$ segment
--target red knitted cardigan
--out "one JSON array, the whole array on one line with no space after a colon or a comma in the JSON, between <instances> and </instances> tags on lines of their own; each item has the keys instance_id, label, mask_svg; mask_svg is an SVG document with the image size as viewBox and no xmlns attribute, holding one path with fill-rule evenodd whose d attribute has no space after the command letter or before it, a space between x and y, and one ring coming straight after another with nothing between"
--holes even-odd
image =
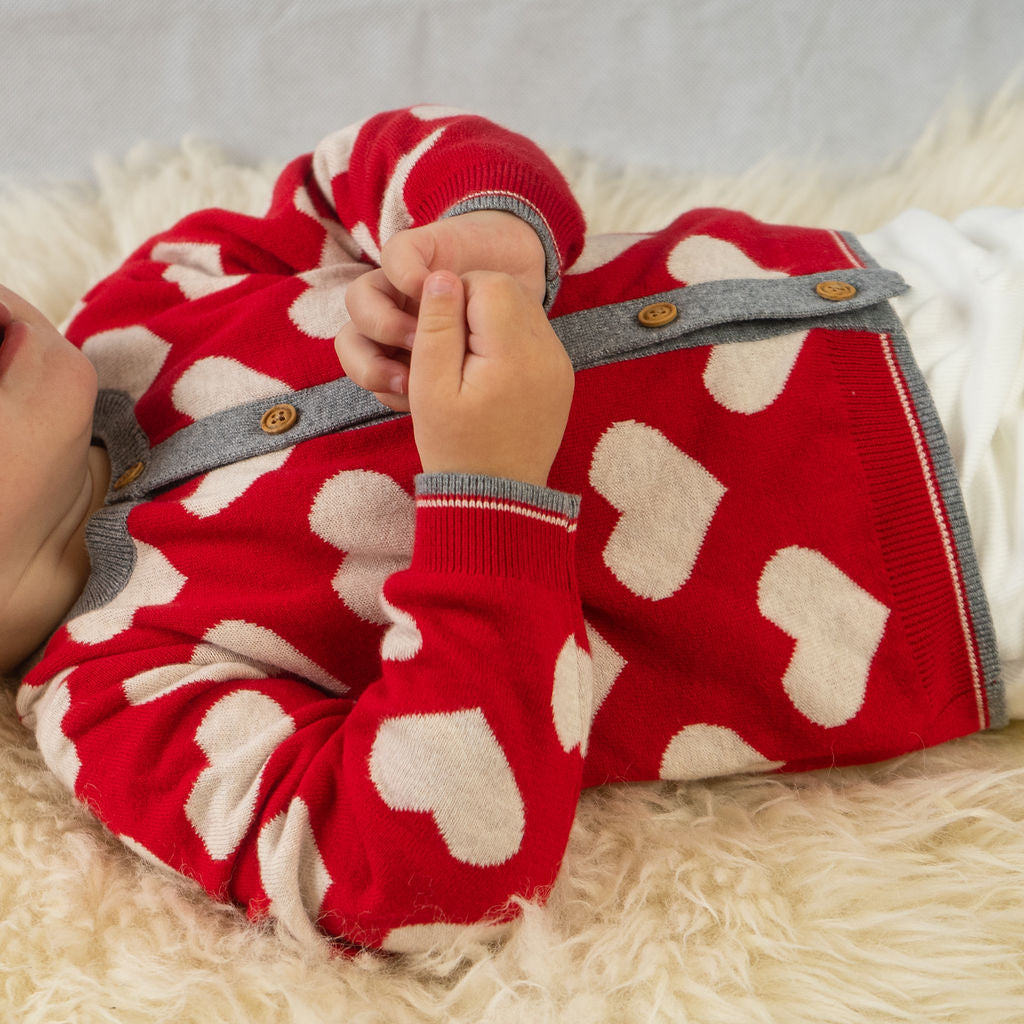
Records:
<instances>
[{"instance_id":1,"label":"red knitted cardigan","mask_svg":"<svg viewBox=\"0 0 1024 1024\"><path fill-rule=\"evenodd\" d=\"M283 170L264 217L203 210L149 241L87 295L67 333L96 363L101 385L94 430L113 461L109 502L88 525L93 572L85 593L23 683L17 705L54 772L126 843L260 917L271 912L296 934L395 950L416 948L467 922L508 920L513 897L540 897L556 878L581 788L612 781L684 779L743 771L793 771L881 759L1003 722L993 639L947 444L888 298L905 287L898 276L872 264L850 234L764 224L725 209L690 210L660 232L585 238L582 216L561 175L533 144L482 119L434 107L382 114L336 134ZM345 319L344 286L377 262L381 244L397 230L474 209L507 209L534 225L548 252L549 313L578 370L571 420L547 489L483 477L420 475L410 424L341 377L331 341Z\"/></svg>"}]
</instances>

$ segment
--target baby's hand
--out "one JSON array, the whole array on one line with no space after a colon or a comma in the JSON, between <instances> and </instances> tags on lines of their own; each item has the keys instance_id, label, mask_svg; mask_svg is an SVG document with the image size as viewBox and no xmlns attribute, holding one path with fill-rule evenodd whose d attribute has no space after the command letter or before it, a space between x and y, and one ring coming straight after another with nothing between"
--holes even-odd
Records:
<instances>
[{"instance_id":1,"label":"baby's hand","mask_svg":"<svg viewBox=\"0 0 1024 1024\"><path fill-rule=\"evenodd\" d=\"M397 291L413 301L418 301L426 278L435 270L448 270L460 277L474 270L498 271L513 277L542 303L546 293L545 254L539 236L529 224L513 214L492 210L481 210L455 216L395 234L384 246L381 253L381 266L387 279Z\"/></svg>"},{"instance_id":2,"label":"baby's hand","mask_svg":"<svg viewBox=\"0 0 1024 1024\"><path fill-rule=\"evenodd\" d=\"M344 373L355 383L374 394L382 402L397 412L409 412L408 398L409 358L417 323L418 303L401 294L388 281L382 269L365 272L347 287L345 298L350 318L335 338L335 349Z\"/></svg>"},{"instance_id":3,"label":"baby's hand","mask_svg":"<svg viewBox=\"0 0 1024 1024\"><path fill-rule=\"evenodd\" d=\"M424 471L475 473L514 479L544 486L567 424L574 383L572 364L536 297L509 275L478 271L461 278L444 271L430 275L424 286L411 362L409 393L415 439Z\"/></svg>"},{"instance_id":4,"label":"baby's hand","mask_svg":"<svg viewBox=\"0 0 1024 1024\"><path fill-rule=\"evenodd\" d=\"M409 352L416 327L416 315L423 283L431 272L447 269L458 276L477 270L501 271L515 278L540 303L545 298L545 255L538 235L528 224L512 214L499 211L476 211L397 233L382 247L381 268L364 274L349 286L345 300L351 319L336 338L335 347L346 375L397 411L408 411Z\"/></svg>"}]
</instances>

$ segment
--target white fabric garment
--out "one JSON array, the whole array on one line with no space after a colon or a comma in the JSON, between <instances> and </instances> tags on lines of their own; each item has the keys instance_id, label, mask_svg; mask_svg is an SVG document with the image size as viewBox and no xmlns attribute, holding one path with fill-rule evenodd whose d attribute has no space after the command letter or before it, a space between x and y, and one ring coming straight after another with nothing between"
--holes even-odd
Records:
<instances>
[{"instance_id":1,"label":"white fabric garment","mask_svg":"<svg viewBox=\"0 0 1024 1024\"><path fill-rule=\"evenodd\" d=\"M892 301L908 332L911 348L929 386L952 449L986 591L991 607L1011 718L1024 718L1024 209L987 207L969 210L951 222L922 210L908 210L875 232L859 236L866 249L881 265L901 273L911 290Z\"/></svg>"}]
</instances>

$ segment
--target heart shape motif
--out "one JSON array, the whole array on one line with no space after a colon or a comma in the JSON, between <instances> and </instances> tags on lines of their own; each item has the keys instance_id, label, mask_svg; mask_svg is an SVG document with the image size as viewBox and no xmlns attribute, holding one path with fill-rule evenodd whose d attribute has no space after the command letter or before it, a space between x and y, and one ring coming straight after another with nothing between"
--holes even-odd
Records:
<instances>
[{"instance_id":1,"label":"heart shape motif","mask_svg":"<svg viewBox=\"0 0 1024 1024\"><path fill-rule=\"evenodd\" d=\"M781 767L786 762L769 760L734 731L725 727L703 723L685 726L670 741L663 754L660 767L661 779L686 780L707 778L740 773L765 772Z\"/></svg>"},{"instance_id":2,"label":"heart shape motif","mask_svg":"<svg viewBox=\"0 0 1024 1024\"><path fill-rule=\"evenodd\" d=\"M122 683L122 690L129 705L142 705L162 698L195 682L220 682L225 683L264 678L274 673L268 666L261 666L254 659L230 653L223 648L201 642L195 647L188 662L174 662L157 666L125 679Z\"/></svg>"},{"instance_id":3,"label":"heart shape motif","mask_svg":"<svg viewBox=\"0 0 1024 1024\"><path fill-rule=\"evenodd\" d=\"M333 339L350 318L345 303L345 296L348 286L367 269L365 264L352 261L351 257L330 239L325 245L325 256L334 255L338 260L296 275L310 286L293 301L288 310L289 319L303 334L313 338L325 340Z\"/></svg>"},{"instance_id":4,"label":"heart shape motif","mask_svg":"<svg viewBox=\"0 0 1024 1024\"><path fill-rule=\"evenodd\" d=\"M626 664L625 660L590 623L585 621L585 630L590 653L582 649L572 636L566 641L556 661L554 682L551 701L554 726L561 745L567 753L578 746L582 755L586 756L590 732L594 718Z\"/></svg>"},{"instance_id":5,"label":"heart shape motif","mask_svg":"<svg viewBox=\"0 0 1024 1024\"><path fill-rule=\"evenodd\" d=\"M782 394L807 335L807 330L760 340L720 344L713 347L704 370L703 381L709 393L719 404L733 412L749 415L766 409Z\"/></svg>"},{"instance_id":6,"label":"heart shape motif","mask_svg":"<svg viewBox=\"0 0 1024 1024\"><path fill-rule=\"evenodd\" d=\"M132 538L136 555L131 577L126 585L111 601L99 608L71 619L67 625L69 635L78 643L95 644L107 641L130 628L136 612L141 608L166 604L174 600L187 582L187 578L177 570L158 548Z\"/></svg>"},{"instance_id":7,"label":"heart shape motif","mask_svg":"<svg viewBox=\"0 0 1024 1024\"><path fill-rule=\"evenodd\" d=\"M383 661L406 661L416 656L422 648L423 638L415 619L411 614L390 603L382 594L380 600L382 609L392 622L385 634L381 644L381 656Z\"/></svg>"},{"instance_id":8,"label":"heart shape motif","mask_svg":"<svg viewBox=\"0 0 1024 1024\"><path fill-rule=\"evenodd\" d=\"M347 694L349 687L300 651L269 627L243 620L223 620L203 634L204 644L211 645L214 651L198 655L205 661L218 653L220 662L244 662L267 676L278 675L283 672L308 680L327 691L339 694Z\"/></svg>"},{"instance_id":9,"label":"heart shape motif","mask_svg":"<svg viewBox=\"0 0 1024 1024\"><path fill-rule=\"evenodd\" d=\"M613 234L590 235L586 237L584 247L579 256L567 271L567 275L580 275L588 273L613 261L634 245L651 237L650 233L615 233Z\"/></svg>"},{"instance_id":10,"label":"heart shape motif","mask_svg":"<svg viewBox=\"0 0 1024 1024\"><path fill-rule=\"evenodd\" d=\"M570 636L563 646L556 661L551 701L554 725L560 744L567 753L578 746L582 754L586 754L594 697L594 675L592 657L576 643L575 637Z\"/></svg>"},{"instance_id":11,"label":"heart shape motif","mask_svg":"<svg viewBox=\"0 0 1024 1024\"><path fill-rule=\"evenodd\" d=\"M131 325L94 334L83 343L82 350L96 368L101 387L125 392L136 402L153 384L171 348L170 344L142 325Z\"/></svg>"},{"instance_id":12,"label":"heart shape motif","mask_svg":"<svg viewBox=\"0 0 1024 1024\"><path fill-rule=\"evenodd\" d=\"M667 259L667 270L676 280L690 285L732 279L756 279L769 280L788 278L788 274L783 271L766 269L757 264L741 249L733 243L710 235L692 235L681 240L671 251Z\"/></svg>"},{"instance_id":13,"label":"heart shape motif","mask_svg":"<svg viewBox=\"0 0 1024 1024\"><path fill-rule=\"evenodd\" d=\"M825 727L838 727L853 718L864 704L871 663L885 630L890 610L851 579L820 552L795 545L777 551L767 563L758 582L758 608L766 618L797 642L781 683L795 707L812 722Z\"/></svg>"},{"instance_id":14,"label":"heart shape motif","mask_svg":"<svg viewBox=\"0 0 1024 1024\"><path fill-rule=\"evenodd\" d=\"M150 258L155 262L164 262L169 264L163 275L165 279L177 285L187 299L193 300L205 297L233 286L246 279L247 275L226 275L223 267L221 246L215 243L183 242L158 242L151 251Z\"/></svg>"},{"instance_id":15,"label":"heart shape motif","mask_svg":"<svg viewBox=\"0 0 1024 1024\"><path fill-rule=\"evenodd\" d=\"M258 839L257 848L261 884L270 900L272 913L297 937L315 945L323 944L323 936L312 923L318 919L326 893L333 881L321 856L312 828L308 805L299 797L293 797L287 808L262 826Z\"/></svg>"},{"instance_id":16,"label":"heart shape motif","mask_svg":"<svg viewBox=\"0 0 1024 1024\"><path fill-rule=\"evenodd\" d=\"M197 421L247 402L277 397L292 390L287 382L255 370L235 358L220 356L211 356L197 360L180 375L172 388L171 397L177 411Z\"/></svg>"},{"instance_id":17,"label":"heart shape motif","mask_svg":"<svg viewBox=\"0 0 1024 1024\"><path fill-rule=\"evenodd\" d=\"M67 681L77 666L73 666L62 671L42 686L21 686L17 694L16 709L25 726L36 733L36 742L46 764L57 778L73 793L81 766L75 743L64 732L63 721L72 706Z\"/></svg>"},{"instance_id":18,"label":"heart shape motif","mask_svg":"<svg viewBox=\"0 0 1024 1024\"><path fill-rule=\"evenodd\" d=\"M605 546L602 559L617 580L638 597L659 601L672 595L689 580L711 521L727 489L712 474L655 428L632 420L616 422L603 434L593 452L589 476L591 484L621 515Z\"/></svg>"},{"instance_id":19,"label":"heart shape motif","mask_svg":"<svg viewBox=\"0 0 1024 1024\"><path fill-rule=\"evenodd\" d=\"M275 701L265 694L252 690L238 690L222 698L209 708L196 731L195 742L207 757L208 765L198 775L185 805L186 815L213 860L224 860L233 854L252 823L264 768L271 755L282 742L294 732L294 722Z\"/></svg>"},{"instance_id":20,"label":"heart shape motif","mask_svg":"<svg viewBox=\"0 0 1024 1024\"><path fill-rule=\"evenodd\" d=\"M593 674L593 697L591 709L591 723L613 687L619 675L628 663L590 623L585 621L584 625L591 654Z\"/></svg>"},{"instance_id":21,"label":"heart shape motif","mask_svg":"<svg viewBox=\"0 0 1024 1024\"><path fill-rule=\"evenodd\" d=\"M393 621L381 606L382 586L390 575L410 566L415 518L415 501L393 478L379 472L364 470L345 470L326 480L319 490L309 513L310 528L318 536L347 555L333 580L333 587L348 608L365 621L388 625Z\"/></svg>"},{"instance_id":22,"label":"heart shape motif","mask_svg":"<svg viewBox=\"0 0 1024 1024\"><path fill-rule=\"evenodd\" d=\"M369 757L369 774L382 800L391 810L430 813L452 857L463 863L489 867L503 863L519 852L525 828L525 807L508 761L480 707L451 712L397 716L380 723Z\"/></svg>"},{"instance_id":23,"label":"heart shape motif","mask_svg":"<svg viewBox=\"0 0 1024 1024\"><path fill-rule=\"evenodd\" d=\"M207 518L218 514L239 498L262 477L281 468L288 459L293 449L286 448L249 458L215 469L205 474L190 496L182 500L181 504L190 513L198 518Z\"/></svg>"}]
</instances>

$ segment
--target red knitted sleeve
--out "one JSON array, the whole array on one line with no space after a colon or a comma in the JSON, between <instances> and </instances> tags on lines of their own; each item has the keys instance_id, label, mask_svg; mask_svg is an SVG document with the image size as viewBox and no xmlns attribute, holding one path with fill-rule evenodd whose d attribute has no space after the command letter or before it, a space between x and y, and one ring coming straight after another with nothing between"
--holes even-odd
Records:
<instances>
[{"instance_id":1,"label":"red knitted sleeve","mask_svg":"<svg viewBox=\"0 0 1024 1024\"><path fill-rule=\"evenodd\" d=\"M344 286L369 265L379 265L381 245L397 231L469 210L496 209L514 213L534 226L545 248L549 287L583 250L585 219L561 173L534 143L485 119L439 107L421 107L381 114L325 137L313 152L291 161L277 179L268 211L259 217L221 209L198 210L139 247L116 273L91 290L67 333L76 342L99 331L150 320L188 300L201 299L208 306L226 307L285 278L295 287L332 287L343 297ZM332 339L347 317L341 298L328 306L308 333ZM152 327L156 334L175 328L173 322Z\"/></svg>"},{"instance_id":2,"label":"red knitted sleeve","mask_svg":"<svg viewBox=\"0 0 1024 1024\"><path fill-rule=\"evenodd\" d=\"M362 636L340 612L304 624L278 607L275 595L231 595L239 573L258 575L223 548L214 578L207 580L170 544L163 553L135 539L139 560L129 594L68 622L19 694L19 710L53 769L131 848L172 867L257 917L270 913L297 935L313 939L317 929L360 945L404 950L430 943L440 928L507 920L516 913L511 898L543 896L557 874L574 816L591 718L593 679L574 566L575 498L514 482L468 477L424 477L416 499L416 537L411 565L387 579L381 601L385 620L378 658L378 676L355 699L341 676L354 677ZM136 531L151 536L159 519L174 521L176 512L140 516ZM304 625L335 651L331 662L301 638ZM316 575L295 585L309 592L296 611L314 602ZM221 547L212 541L198 557L208 561Z\"/></svg>"},{"instance_id":3,"label":"red knitted sleeve","mask_svg":"<svg viewBox=\"0 0 1024 1024\"><path fill-rule=\"evenodd\" d=\"M471 209L505 209L527 219L539 233L548 253L549 279L574 262L584 244L584 219L561 173L536 144L485 119L448 108L427 106L381 114L324 140L314 153L313 169L322 192L370 259L379 260L379 248L397 231Z\"/></svg>"}]
</instances>

